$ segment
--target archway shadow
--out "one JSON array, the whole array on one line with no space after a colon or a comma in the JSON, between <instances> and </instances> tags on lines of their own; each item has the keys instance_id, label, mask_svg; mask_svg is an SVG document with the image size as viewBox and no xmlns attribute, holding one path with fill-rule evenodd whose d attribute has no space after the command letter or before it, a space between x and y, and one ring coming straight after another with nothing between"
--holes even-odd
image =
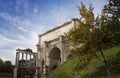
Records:
<instances>
[{"instance_id":1,"label":"archway shadow","mask_svg":"<svg viewBox=\"0 0 120 78\"><path fill-rule=\"evenodd\" d=\"M58 47L54 47L50 52L48 58L49 56L49 64L48 68L50 68L46 71L52 72L54 70L60 65L61 61L61 52L59 48Z\"/></svg>"}]
</instances>

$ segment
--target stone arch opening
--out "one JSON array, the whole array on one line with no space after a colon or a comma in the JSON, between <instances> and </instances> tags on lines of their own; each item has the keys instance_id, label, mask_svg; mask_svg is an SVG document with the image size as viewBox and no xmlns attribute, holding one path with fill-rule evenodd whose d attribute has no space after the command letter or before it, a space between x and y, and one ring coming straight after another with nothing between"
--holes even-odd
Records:
<instances>
[{"instance_id":1,"label":"stone arch opening","mask_svg":"<svg viewBox=\"0 0 120 78\"><path fill-rule=\"evenodd\" d=\"M53 71L54 70L60 65L61 61L61 56L60 58L61 53L60 49L56 47L55 47L50 51L49 58L49 65L50 71Z\"/></svg>"}]
</instances>

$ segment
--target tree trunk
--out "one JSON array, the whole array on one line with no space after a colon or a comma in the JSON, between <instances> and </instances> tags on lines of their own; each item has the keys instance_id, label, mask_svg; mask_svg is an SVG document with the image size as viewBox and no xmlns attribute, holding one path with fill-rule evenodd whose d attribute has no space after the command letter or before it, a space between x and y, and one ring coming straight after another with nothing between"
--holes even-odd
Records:
<instances>
[{"instance_id":1,"label":"tree trunk","mask_svg":"<svg viewBox=\"0 0 120 78\"><path fill-rule=\"evenodd\" d=\"M111 77L111 73L109 64L108 63L102 50L100 50L101 56L102 54L103 61L106 66L106 69L109 77Z\"/></svg>"}]
</instances>

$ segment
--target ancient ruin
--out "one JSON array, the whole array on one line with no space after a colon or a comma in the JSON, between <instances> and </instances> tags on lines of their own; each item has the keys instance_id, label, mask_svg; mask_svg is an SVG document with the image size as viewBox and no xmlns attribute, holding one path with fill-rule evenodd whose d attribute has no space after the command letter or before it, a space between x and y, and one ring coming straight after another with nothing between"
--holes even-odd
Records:
<instances>
[{"instance_id":1,"label":"ancient ruin","mask_svg":"<svg viewBox=\"0 0 120 78\"><path fill-rule=\"evenodd\" d=\"M72 28L77 26L78 24L78 19L76 18L71 19L70 21L66 22L65 23L50 30L44 33L39 35L39 38L37 46L37 54L32 53L34 54L32 55L36 55L37 56L33 59L35 60L36 57L36 72L34 75L34 78L45 78L45 76L49 74L58 67L65 62L68 58L70 53L71 45L68 41L66 37L65 38L65 33L69 31ZM16 55L16 68L18 67L20 63L19 64L19 60L18 56L20 55ZM27 67L26 65L28 64L29 65L31 64L31 57L29 60L30 63L29 64L28 63L27 55L26 54L25 67ZM27 53L23 51L25 50L20 51L22 50L17 50L17 54L21 53L19 52L23 53ZM14 78L18 77L16 76L14 76ZM31 51L29 54L32 54ZM25 77L28 78L32 78L30 77ZM18 72L17 69L16 72ZM16 75L15 73L14 75ZM23 59L23 56L22 57Z\"/></svg>"},{"instance_id":2,"label":"ancient ruin","mask_svg":"<svg viewBox=\"0 0 120 78\"><path fill-rule=\"evenodd\" d=\"M70 20L71 21L65 22L65 23L50 30L44 33L39 35L39 41L37 47L37 60L36 64L37 70L36 68L38 75L39 73L43 76L50 74L50 72L57 68L60 65L64 63L67 59L70 53L70 48L71 48L70 44L66 38L65 37L65 33L69 31L72 27L76 27L78 24L78 19L74 18Z\"/></svg>"},{"instance_id":3,"label":"ancient ruin","mask_svg":"<svg viewBox=\"0 0 120 78\"><path fill-rule=\"evenodd\" d=\"M16 54L16 62L14 70L14 78L33 78L36 70L36 53L32 52L32 50L30 49L21 49L23 50L20 49L15 50L17 51Z\"/></svg>"}]
</instances>

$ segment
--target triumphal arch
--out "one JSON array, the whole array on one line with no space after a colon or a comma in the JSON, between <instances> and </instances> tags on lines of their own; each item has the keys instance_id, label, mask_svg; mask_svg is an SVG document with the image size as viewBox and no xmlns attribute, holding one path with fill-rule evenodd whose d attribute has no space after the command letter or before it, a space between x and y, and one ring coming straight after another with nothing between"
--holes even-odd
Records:
<instances>
[{"instance_id":1,"label":"triumphal arch","mask_svg":"<svg viewBox=\"0 0 120 78\"><path fill-rule=\"evenodd\" d=\"M44 76L48 74L50 74L50 72L51 72L66 61L68 59L70 52L70 48L71 48L70 44L66 38L65 35L65 33L69 31L72 27L76 27L78 25L78 21L80 21L76 18L71 19L70 21L66 22L65 23L50 30L44 33L39 35L39 40L37 46L37 52L36 67L37 69L36 70L37 78L40 78L40 76Z\"/></svg>"}]
</instances>

